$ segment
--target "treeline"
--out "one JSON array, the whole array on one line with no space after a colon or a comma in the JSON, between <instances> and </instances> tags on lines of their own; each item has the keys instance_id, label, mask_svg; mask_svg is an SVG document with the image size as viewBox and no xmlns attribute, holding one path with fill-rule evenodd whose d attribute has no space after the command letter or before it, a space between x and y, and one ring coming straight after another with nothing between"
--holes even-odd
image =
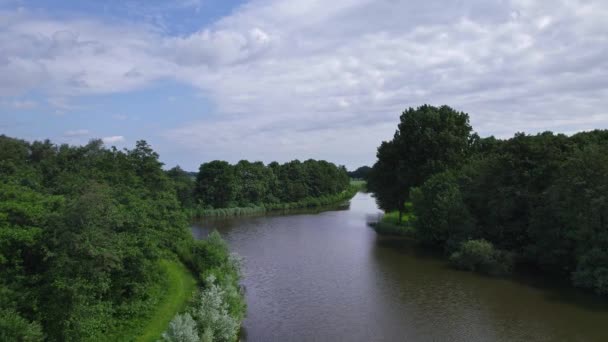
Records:
<instances>
[{"instance_id":1,"label":"treeline","mask_svg":"<svg viewBox=\"0 0 608 342\"><path fill-rule=\"evenodd\" d=\"M258 209L276 209L322 205L331 200L336 201L349 187L349 177L344 167L340 167L325 161L307 160L303 162L296 160L282 164L275 162L265 165L261 162L251 162L243 160L234 165L224 161L212 161L201 165L195 178L178 167L172 169L167 172L169 176L177 185L178 196L184 207L193 209L197 214L228 213L248 212L247 209L236 210L235 208L247 208L254 211ZM235 210L225 210L231 208Z\"/></svg>"},{"instance_id":2,"label":"treeline","mask_svg":"<svg viewBox=\"0 0 608 342\"><path fill-rule=\"evenodd\" d=\"M368 188L373 191L380 206L387 211L398 211L401 217L405 212L407 231L421 243L443 249L457 267L495 274L509 273L518 264L534 265L545 272L569 278L575 286L594 290L600 294L608 294L608 130L598 130L569 136L547 132L535 135L516 134L512 139L481 138L471 130L468 115L446 107L423 106L416 109L410 108L403 113L393 140L382 143L378 150L378 159L369 177Z\"/></svg>"},{"instance_id":3,"label":"treeline","mask_svg":"<svg viewBox=\"0 0 608 342\"><path fill-rule=\"evenodd\" d=\"M0 135L0 341L106 341L135 340L164 298L172 295L165 292L167 277L163 269L164 260L180 260L198 276L205 291L215 285L225 290L218 302L238 324L244 313L243 297L238 290L238 271L229 256L228 250L218 237L208 241L194 241L188 228L188 220L176 194L185 195L179 183L164 171L157 155L145 141L138 142L134 149L106 149L100 140L95 140L84 146L56 145L48 141L30 143ZM212 336L218 331L201 325L199 335ZM230 331L223 331L222 336L236 336L237 330L233 324ZM215 279L205 282L210 276Z\"/></svg>"},{"instance_id":4,"label":"treeline","mask_svg":"<svg viewBox=\"0 0 608 342\"><path fill-rule=\"evenodd\" d=\"M367 166L362 166L353 171L348 172L348 175L350 178L362 180L367 180L368 176L371 171L371 167Z\"/></svg>"}]
</instances>

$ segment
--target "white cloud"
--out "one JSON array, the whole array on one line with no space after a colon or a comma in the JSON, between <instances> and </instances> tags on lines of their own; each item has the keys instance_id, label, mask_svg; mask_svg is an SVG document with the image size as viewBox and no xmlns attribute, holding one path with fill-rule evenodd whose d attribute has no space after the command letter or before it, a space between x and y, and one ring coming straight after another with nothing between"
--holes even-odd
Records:
<instances>
[{"instance_id":1,"label":"white cloud","mask_svg":"<svg viewBox=\"0 0 608 342\"><path fill-rule=\"evenodd\" d=\"M125 140L124 136L109 136L107 137L103 137L102 140L105 144L113 144L121 142L124 142Z\"/></svg>"},{"instance_id":2,"label":"white cloud","mask_svg":"<svg viewBox=\"0 0 608 342\"><path fill-rule=\"evenodd\" d=\"M88 136L90 135L90 131L86 129L78 129L74 130L69 130L65 132L63 136L66 137L81 137Z\"/></svg>"},{"instance_id":3,"label":"white cloud","mask_svg":"<svg viewBox=\"0 0 608 342\"><path fill-rule=\"evenodd\" d=\"M391 138L399 113L406 107L424 104L447 104L471 113L474 127L484 134L510 135L516 131L556 130L569 132L590 127L608 128L608 3L604 1L540 1L518 0L494 2L475 0L466 2L367 0L336 0L331 2L316 0L259 0L249 2L228 16L191 34L175 37L145 25L108 25L100 20L86 19L61 21L39 17L29 12L0 13L4 25L0 32L0 74L0 96L11 96L36 88L56 98L130 91L167 79L191 85L213 100L218 112L213 118L185 124L164 133L168 140L196 151L212 151L222 158L235 155L235 151L250 159L260 156L283 159L308 155L352 163L372 161L379 140ZM196 7L200 2L185 0L182 4Z\"/></svg>"}]
</instances>

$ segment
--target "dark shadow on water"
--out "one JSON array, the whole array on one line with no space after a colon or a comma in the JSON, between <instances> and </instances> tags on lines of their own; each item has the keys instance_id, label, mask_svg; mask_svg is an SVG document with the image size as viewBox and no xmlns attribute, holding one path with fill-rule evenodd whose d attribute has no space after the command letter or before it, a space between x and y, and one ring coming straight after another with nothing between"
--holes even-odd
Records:
<instances>
[{"instance_id":1,"label":"dark shadow on water","mask_svg":"<svg viewBox=\"0 0 608 342\"><path fill-rule=\"evenodd\" d=\"M515 274L510 277L509 279L522 285L542 290L545 298L550 301L557 301L566 303L570 305L575 305L586 310L598 312L608 312L608 298L583 289L577 288L571 285L569 279L556 276L557 275L544 274L540 270L529 267L520 267Z\"/></svg>"},{"instance_id":2,"label":"dark shadow on water","mask_svg":"<svg viewBox=\"0 0 608 342\"><path fill-rule=\"evenodd\" d=\"M247 341L248 339L248 335L246 327L243 325L241 325L238 335L238 341Z\"/></svg>"},{"instance_id":3,"label":"dark shadow on water","mask_svg":"<svg viewBox=\"0 0 608 342\"><path fill-rule=\"evenodd\" d=\"M434 260L440 262L442 269L472 274L479 277L499 279L512 282L529 287L541 290L545 299L551 301L557 301L578 307L587 310L597 312L608 312L608 298L582 289L576 288L572 286L568 279L544 273L537 268L526 266L518 266L514 274L504 277L499 277L457 270L450 266L446 255L440 251L418 245L416 242L409 238L377 235L376 240L377 247L381 249L389 249L394 253L422 260Z\"/></svg>"}]
</instances>

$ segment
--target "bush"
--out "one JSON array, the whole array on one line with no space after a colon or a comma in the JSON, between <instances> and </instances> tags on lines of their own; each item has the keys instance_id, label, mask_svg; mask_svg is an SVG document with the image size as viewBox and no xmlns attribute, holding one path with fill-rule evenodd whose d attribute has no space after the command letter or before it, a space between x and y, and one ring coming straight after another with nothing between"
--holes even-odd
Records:
<instances>
[{"instance_id":1,"label":"bush","mask_svg":"<svg viewBox=\"0 0 608 342\"><path fill-rule=\"evenodd\" d=\"M182 315L178 315L172 320L166 333L162 334L163 341L168 342L199 342L200 340L197 330L197 326L195 321L189 313L186 313Z\"/></svg>"},{"instance_id":2,"label":"bush","mask_svg":"<svg viewBox=\"0 0 608 342\"><path fill-rule=\"evenodd\" d=\"M243 314L237 313L233 313L231 309L231 301L235 301L235 296L240 297L238 289L233 285L220 282L212 275L205 280L205 287L201 292L196 302L190 310L186 314L178 315L171 321L168 331L163 334L163 340L167 342L193 342L197 341L210 342L232 342L236 340Z\"/></svg>"},{"instance_id":3,"label":"bush","mask_svg":"<svg viewBox=\"0 0 608 342\"><path fill-rule=\"evenodd\" d=\"M472 271L493 275L503 275L511 273L513 266L513 258L511 254L495 249L492 243L482 239L478 240L469 240L461 243L459 249L450 256L450 262L456 267L460 269Z\"/></svg>"},{"instance_id":4,"label":"bush","mask_svg":"<svg viewBox=\"0 0 608 342\"><path fill-rule=\"evenodd\" d=\"M210 285L201 293L197 304L193 311L193 314L198 324L198 331L205 337L211 336L213 341L224 342L231 342L236 340L240 322L229 314L229 308L226 299L226 291L218 285L213 277L209 277L206 282Z\"/></svg>"},{"instance_id":5,"label":"bush","mask_svg":"<svg viewBox=\"0 0 608 342\"><path fill-rule=\"evenodd\" d=\"M231 254L227 245L217 231L213 231L206 240L192 241L179 247L178 252L182 260L199 278L203 287L197 299L187 311L191 322L185 314L176 316L168 330L162 337L167 341L190 341L183 336L193 337L190 329L194 326L199 341L235 341L239 330L240 324L245 315L246 309L245 300L239 284L240 278L241 259L235 254Z\"/></svg>"}]
</instances>

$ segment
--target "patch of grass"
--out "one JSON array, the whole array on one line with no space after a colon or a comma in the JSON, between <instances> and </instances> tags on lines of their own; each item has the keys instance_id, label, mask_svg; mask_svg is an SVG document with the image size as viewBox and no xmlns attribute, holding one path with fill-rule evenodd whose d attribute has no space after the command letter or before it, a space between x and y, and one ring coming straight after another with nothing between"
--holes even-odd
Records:
<instances>
[{"instance_id":1,"label":"patch of grass","mask_svg":"<svg viewBox=\"0 0 608 342\"><path fill-rule=\"evenodd\" d=\"M380 222L371 223L370 225L378 234L383 235L398 236L415 237L415 229L410 225L402 225L394 224L389 222L379 221Z\"/></svg>"},{"instance_id":2,"label":"patch of grass","mask_svg":"<svg viewBox=\"0 0 608 342\"><path fill-rule=\"evenodd\" d=\"M179 312L184 309L186 305L191 298L196 288L196 282L190 271L179 261L169 260L161 260L160 265L166 276L167 283L166 284L165 295L159 302L150 318L143 328L143 333L134 339L136 342L153 342L159 340L162 334L167 328L172 318Z\"/></svg>"},{"instance_id":3,"label":"patch of grass","mask_svg":"<svg viewBox=\"0 0 608 342\"><path fill-rule=\"evenodd\" d=\"M350 184L350 185L355 187L361 191L365 191L366 190L367 182L364 180L351 179Z\"/></svg>"},{"instance_id":4,"label":"patch of grass","mask_svg":"<svg viewBox=\"0 0 608 342\"><path fill-rule=\"evenodd\" d=\"M415 229L413 226L414 215L412 210L411 203L405 203L405 210L402 216L401 222L399 222L399 211L394 211L385 213L380 221L372 224L371 225L378 234L385 235L405 236L414 237L415 233Z\"/></svg>"},{"instance_id":5,"label":"patch of grass","mask_svg":"<svg viewBox=\"0 0 608 342\"><path fill-rule=\"evenodd\" d=\"M388 223L399 226L408 226L411 224L411 220L414 216L410 213L403 213L402 220L403 221L399 222L399 213L396 211L391 212L385 213L383 217L381 222L386 223Z\"/></svg>"}]
</instances>

